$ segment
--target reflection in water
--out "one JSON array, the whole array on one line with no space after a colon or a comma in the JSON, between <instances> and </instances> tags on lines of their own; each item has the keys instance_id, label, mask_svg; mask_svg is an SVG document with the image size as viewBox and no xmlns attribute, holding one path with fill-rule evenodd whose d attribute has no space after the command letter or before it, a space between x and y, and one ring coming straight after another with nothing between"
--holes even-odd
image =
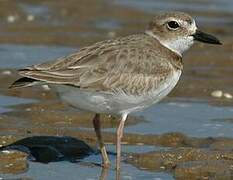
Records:
<instances>
[{"instance_id":1,"label":"reflection in water","mask_svg":"<svg viewBox=\"0 0 233 180\"><path fill-rule=\"evenodd\" d=\"M102 166L101 170L101 174L99 180L107 180L107 179L109 168L103 168Z\"/></svg>"}]
</instances>

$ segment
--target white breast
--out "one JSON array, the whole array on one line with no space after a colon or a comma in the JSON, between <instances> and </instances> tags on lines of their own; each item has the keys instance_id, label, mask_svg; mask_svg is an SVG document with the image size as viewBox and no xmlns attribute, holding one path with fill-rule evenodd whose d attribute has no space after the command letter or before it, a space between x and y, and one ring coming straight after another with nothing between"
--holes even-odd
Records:
<instances>
[{"instance_id":1,"label":"white breast","mask_svg":"<svg viewBox=\"0 0 233 180\"><path fill-rule=\"evenodd\" d=\"M123 93L121 94L116 94L100 92L86 91L74 87L62 85L55 85L59 93L61 98L65 101L74 106L81 109L98 113L117 114L129 113L141 110L150 106L155 103L156 103L166 96L175 86L177 83L181 74L181 71L175 71L169 78L156 89L143 95L139 96L127 95Z\"/></svg>"},{"instance_id":2,"label":"white breast","mask_svg":"<svg viewBox=\"0 0 233 180\"><path fill-rule=\"evenodd\" d=\"M126 97L126 96L121 98L126 100L124 101L131 102L131 104L135 104L135 106L134 107L121 111L124 113L130 113L132 112L141 110L146 108L158 102L166 96L167 96L175 86L180 78L181 72L179 69L178 71L174 71L174 73L160 86L156 89L150 92L149 93L139 97L131 96Z\"/></svg>"}]
</instances>

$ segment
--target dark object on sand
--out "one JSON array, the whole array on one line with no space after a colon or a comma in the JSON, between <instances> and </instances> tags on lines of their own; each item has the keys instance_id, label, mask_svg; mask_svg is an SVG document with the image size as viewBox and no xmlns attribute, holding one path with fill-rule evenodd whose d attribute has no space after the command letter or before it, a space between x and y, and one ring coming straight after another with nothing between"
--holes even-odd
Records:
<instances>
[{"instance_id":1,"label":"dark object on sand","mask_svg":"<svg viewBox=\"0 0 233 180\"><path fill-rule=\"evenodd\" d=\"M78 160L90 155L91 154L95 152L92 148L82 141L71 137L67 137L45 136L32 136L34 137L30 137L22 139L11 144L7 146L2 147L0 150L16 150L24 152L28 154L29 156L29 160L37 162L46 163L52 162L63 161L77 162Z\"/></svg>"}]
</instances>

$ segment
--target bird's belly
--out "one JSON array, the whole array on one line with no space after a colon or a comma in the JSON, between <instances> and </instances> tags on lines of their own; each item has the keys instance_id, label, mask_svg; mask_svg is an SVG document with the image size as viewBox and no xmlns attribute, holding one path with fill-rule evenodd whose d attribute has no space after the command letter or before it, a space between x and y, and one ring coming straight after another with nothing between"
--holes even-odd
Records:
<instances>
[{"instance_id":1,"label":"bird's belly","mask_svg":"<svg viewBox=\"0 0 233 180\"><path fill-rule=\"evenodd\" d=\"M151 91L146 94L140 96L128 97L129 98L125 97L122 98L128 101L128 102L132 102L132 108L127 109L123 110L123 113L128 113L142 110L158 102L170 93L177 83L180 77L181 73L181 71L175 71L171 77L169 78L157 88Z\"/></svg>"},{"instance_id":2,"label":"bird's belly","mask_svg":"<svg viewBox=\"0 0 233 180\"><path fill-rule=\"evenodd\" d=\"M127 114L132 112L141 110L146 108L159 101L167 95L174 87L178 81L181 73L182 72L178 71L165 82L160 86L154 90L144 94L140 95L132 95L121 93L113 93L97 92L81 90L81 89L69 86L61 85L55 85L61 98L62 99L72 105L80 109L81 109L98 113L119 114L127 113Z\"/></svg>"}]
</instances>

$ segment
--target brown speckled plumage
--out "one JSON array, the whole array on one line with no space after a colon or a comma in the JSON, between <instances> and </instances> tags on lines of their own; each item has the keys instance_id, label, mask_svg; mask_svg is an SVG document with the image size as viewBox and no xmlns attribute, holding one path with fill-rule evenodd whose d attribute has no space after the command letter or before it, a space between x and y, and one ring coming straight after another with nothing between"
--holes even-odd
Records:
<instances>
[{"instance_id":1,"label":"brown speckled plumage","mask_svg":"<svg viewBox=\"0 0 233 180\"><path fill-rule=\"evenodd\" d=\"M178 69L182 70L182 62L180 56L164 47L156 39L145 34L138 34L112 40L109 40L97 43L91 46L86 47L75 53L63 58L58 59L52 62L45 63L28 67L20 71L20 75L42 81L50 83L71 85L76 86L82 89L87 89L95 91L108 91L110 92L120 90L128 94L139 94L144 93L152 89L156 89L158 85L166 79L174 70Z\"/></svg>"}]
</instances>

